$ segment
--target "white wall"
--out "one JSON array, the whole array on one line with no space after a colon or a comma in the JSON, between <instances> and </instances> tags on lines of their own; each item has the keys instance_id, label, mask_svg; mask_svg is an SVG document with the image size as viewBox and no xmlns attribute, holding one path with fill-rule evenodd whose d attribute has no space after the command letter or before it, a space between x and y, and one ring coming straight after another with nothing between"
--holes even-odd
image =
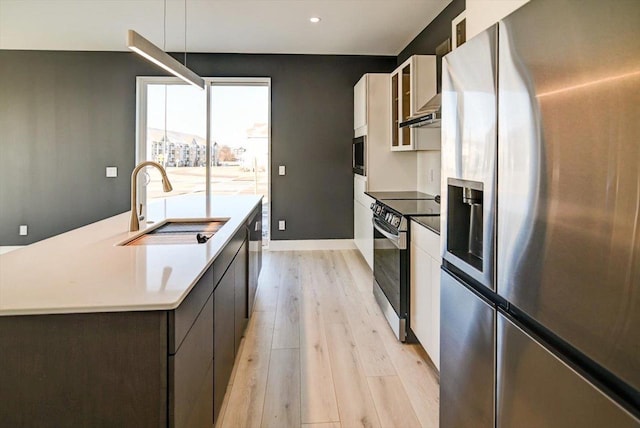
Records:
<instances>
[{"instance_id":1,"label":"white wall","mask_svg":"<svg viewBox=\"0 0 640 428\"><path fill-rule=\"evenodd\" d=\"M466 38L468 40L503 18L530 0L466 0Z\"/></svg>"},{"instance_id":2,"label":"white wall","mask_svg":"<svg viewBox=\"0 0 640 428\"><path fill-rule=\"evenodd\" d=\"M441 166L441 151L417 151L417 189L418 191L434 195L440 194Z\"/></svg>"}]
</instances>

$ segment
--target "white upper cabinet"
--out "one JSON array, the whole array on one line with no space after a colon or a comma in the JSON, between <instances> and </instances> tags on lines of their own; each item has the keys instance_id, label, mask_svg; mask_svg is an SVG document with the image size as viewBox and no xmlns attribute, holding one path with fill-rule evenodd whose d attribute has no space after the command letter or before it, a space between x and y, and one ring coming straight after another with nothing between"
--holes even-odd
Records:
<instances>
[{"instance_id":1,"label":"white upper cabinet","mask_svg":"<svg viewBox=\"0 0 640 428\"><path fill-rule=\"evenodd\" d=\"M436 55L414 55L408 59L390 74L391 86L390 96L391 106L390 128L391 127L390 139L392 151L405 151L423 149L432 149L436 147L427 147L434 144L422 144L421 139L425 136L435 137L439 148L439 129L424 131L418 128L399 127L400 123L409 119L437 93Z\"/></svg>"},{"instance_id":2,"label":"white upper cabinet","mask_svg":"<svg viewBox=\"0 0 640 428\"><path fill-rule=\"evenodd\" d=\"M415 189L417 181L417 164L416 157L411 153L396 153L389 150L390 122L390 79L388 73L368 73L363 76L354 87L354 137L365 136L366 150L365 148L366 190L383 191L392 191L400 189Z\"/></svg>"},{"instance_id":3,"label":"white upper cabinet","mask_svg":"<svg viewBox=\"0 0 640 428\"><path fill-rule=\"evenodd\" d=\"M354 87L354 136L357 137L367 134L367 83L368 75L364 74L362 77Z\"/></svg>"}]
</instances>

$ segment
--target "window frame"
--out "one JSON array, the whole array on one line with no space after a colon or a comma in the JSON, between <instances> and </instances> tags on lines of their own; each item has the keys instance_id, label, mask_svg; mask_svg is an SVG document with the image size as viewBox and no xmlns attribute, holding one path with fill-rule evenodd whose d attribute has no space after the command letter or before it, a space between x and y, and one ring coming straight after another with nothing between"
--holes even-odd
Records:
<instances>
[{"instance_id":1,"label":"window frame","mask_svg":"<svg viewBox=\"0 0 640 428\"><path fill-rule=\"evenodd\" d=\"M272 155L272 128L271 124L272 116L271 112L272 92L270 77L205 77L206 105L206 148L205 195L207 206L212 196L211 175L211 167L210 163L211 153L211 94L213 86L268 86L268 128L267 132L268 144L268 172L267 176L268 184L268 212L270 217L272 210L272 182L271 177ZM148 85L189 85L177 77L165 76L136 76L136 83L135 156L135 165L146 159L147 123L147 107ZM146 208L146 187L137 182L139 202ZM271 238L271 220L269 226L267 245Z\"/></svg>"}]
</instances>

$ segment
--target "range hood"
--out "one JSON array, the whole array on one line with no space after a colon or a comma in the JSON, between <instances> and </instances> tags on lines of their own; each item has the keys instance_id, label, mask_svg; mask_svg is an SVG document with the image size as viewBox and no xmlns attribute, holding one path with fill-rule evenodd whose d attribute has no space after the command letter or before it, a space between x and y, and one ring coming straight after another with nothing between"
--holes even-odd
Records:
<instances>
[{"instance_id":1,"label":"range hood","mask_svg":"<svg viewBox=\"0 0 640 428\"><path fill-rule=\"evenodd\" d=\"M412 116L407 120L400 123L399 128L408 127L429 127L438 128L440 127L441 113L441 94L439 93L433 97Z\"/></svg>"}]
</instances>

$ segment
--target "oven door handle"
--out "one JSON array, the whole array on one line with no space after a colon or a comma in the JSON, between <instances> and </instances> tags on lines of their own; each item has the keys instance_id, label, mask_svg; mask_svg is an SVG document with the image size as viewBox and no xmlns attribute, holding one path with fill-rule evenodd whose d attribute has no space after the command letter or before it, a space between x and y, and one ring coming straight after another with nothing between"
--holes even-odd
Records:
<instances>
[{"instance_id":1,"label":"oven door handle","mask_svg":"<svg viewBox=\"0 0 640 428\"><path fill-rule=\"evenodd\" d=\"M400 232L396 235L389 232L382 227L375 218L372 218L372 222L374 229L380 233L386 238L390 240L398 249L402 250L406 250L407 248L406 236L406 232Z\"/></svg>"}]
</instances>

